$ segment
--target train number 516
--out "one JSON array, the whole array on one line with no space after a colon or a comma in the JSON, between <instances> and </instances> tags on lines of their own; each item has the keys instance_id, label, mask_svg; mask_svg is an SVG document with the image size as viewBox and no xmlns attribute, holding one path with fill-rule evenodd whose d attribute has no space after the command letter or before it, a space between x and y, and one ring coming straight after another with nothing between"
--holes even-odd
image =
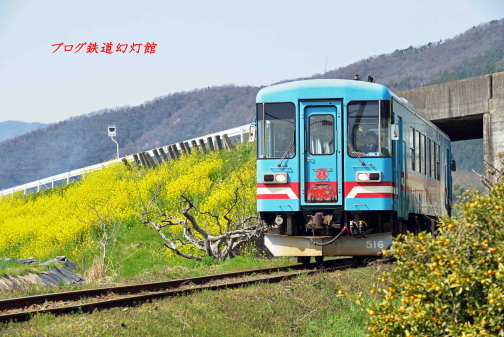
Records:
<instances>
[{"instance_id":1,"label":"train number 516","mask_svg":"<svg viewBox=\"0 0 504 337\"><path fill-rule=\"evenodd\" d=\"M382 249L384 248L384 244L383 241L379 241L371 240L370 241L366 241L366 248L370 249L377 248Z\"/></svg>"}]
</instances>

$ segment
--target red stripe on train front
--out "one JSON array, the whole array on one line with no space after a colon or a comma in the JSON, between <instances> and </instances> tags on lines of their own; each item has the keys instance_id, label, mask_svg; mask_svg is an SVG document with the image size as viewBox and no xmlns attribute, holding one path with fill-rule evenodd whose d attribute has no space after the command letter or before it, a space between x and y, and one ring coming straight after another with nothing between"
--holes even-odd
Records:
<instances>
[{"instance_id":1,"label":"red stripe on train front","mask_svg":"<svg viewBox=\"0 0 504 337\"><path fill-rule=\"evenodd\" d=\"M393 181L383 181L374 183L370 182L363 183L357 182L344 182L345 194L345 198L393 198Z\"/></svg>"},{"instance_id":2,"label":"red stripe on train front","mask_svg":"<svg viewBox=\"0 0 504 337\"><path fill-rule=\"evenodd\" d=\"M292 183L276 184L271 184L257 183L257 199L299 199L300 193L300 184L297 182L290 182Z\"/></svg>"},{"instance_id":3,"label":"red stripe on train front","mask_svg":"<svg viewBox=\"0 0 504 337\"><path fill-rule=\"evenodd\" d=\"M257 194L257 199L292 199L286 194Z\"/></svg>"}]
</instances>

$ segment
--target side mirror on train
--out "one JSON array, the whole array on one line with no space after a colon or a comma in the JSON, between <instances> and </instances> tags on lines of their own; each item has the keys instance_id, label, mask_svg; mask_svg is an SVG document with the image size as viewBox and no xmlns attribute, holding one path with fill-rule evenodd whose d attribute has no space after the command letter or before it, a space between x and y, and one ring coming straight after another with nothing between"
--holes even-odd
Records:
<instances>
[{"instance_id":1,"label":"side mirror on train","mask_svg":"<svg viewBox=\"0 0 504 337\"><path fill-rule=\"evenodd\" d=\"M256 134L257 122L257 118L255 117L252 121L249 126L249 142L254 142L256 139Z\"/></svg>"},{"instance_id":2,"label":"side mirror on train","mask_svg":"<svg viewBox=\"0 0 504 337\"><path fill-rule=\"evenodd\" d=\"M455 159L452 158L450 162L451 171L454 172L456 171L456 163Z\"/></svg>"},{"instance_id":3,"label":"side mirror on train","mask_svg":"<svg viewBox=\"0 0 504 337\"><path fill-rule=\"evenodd\" d=\"M254 123L253 125L251 124L249 128L249 142L254 142L256 139L256 126Z\"/></svg>"},{"instance_id":4,"label":"side mirror on train","mask_svg":"<svg viewBox=\"0 0 504 337\"><path fill-rule=\"evenodd\" d=\"M391 132L390 136L392 140L399 140L399 124L391 124L390 132Z\"/></svg>"}]
</instances>

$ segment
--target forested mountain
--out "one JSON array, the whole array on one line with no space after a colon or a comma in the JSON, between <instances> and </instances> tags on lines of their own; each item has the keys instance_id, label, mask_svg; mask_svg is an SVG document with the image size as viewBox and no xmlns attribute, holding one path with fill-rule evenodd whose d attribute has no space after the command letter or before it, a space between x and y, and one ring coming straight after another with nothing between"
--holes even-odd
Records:
<instances>
[{"instance_id":1,"label":"forested mountain","mask_svg":"<svg viewBox=\"0 0 504 337\"><path fill-rule=\"evenodd\" d=\"M396 50L392 53L369 57L347 66L326 73L326 78L351 78L358 73L362 79L366 79L368 75L372 75L377 83L384 84L395 92L433 84L443 83L476 76L486 74L504 71L504 19L492 21L472 28L453 38L445 41L431 42L419 47L411 46L402 50ZM323 74L317 74L310 78L322 78Z\"/></svg>"},{"instance_id":2,"label":"forested mountain","mask_svg":"<svg viewBox=\"0 0 504 337\"><path fill-rule=\"evenodd\" d=\"M117 140L120 146L120 155L122 156L245 124L251 121L255 114L254 103L259 87L240 87L229 85L176 93L157 98L138 106L108 109L69 119L0 143L0 189L7 188L74 169L102 162L115 157L116 147L107 135L107 126L114 123L117 127ZM377 82L388 86L395 92L429 84L449 81L496 72L504 71L504 19L475 27L451 39L427 44L368 58L325 73L326 78L351 78L358 73L363 79L372 74ZM322 78L321 73L309 78Z\"/></svg>"},{"instance_id":3,"label":"forested mountain","mask_svg":"<svg viewBox=\"0 0 504 337\"><path fill-rule=\"evenodd\" d=\"M0 122L0 142L1 142L7 139L13 138L37 129L42 128L46 126L46 124L38 123L37 122L29 123L22 122L16 121L6 121L4 122Z\"/></svg>"},{"instance_id":4,"label":"forested mountain","mask_svg":"<svg viewBox=\"0 0 504 337\"><path fill-rule=\"evenodd\" d=\"M108 109L69 119L0 143L0 185L0 189L10 187L74 169L83 167L112 159L116 157L116 146L107 135L107 126L114 124L117 128L116 140L119 144L121 156L170 144L197 136L226 129L245 124L253 119L255 112L253 104L258 88L246 87L223 86L172 94L134 107Z\"/></svg>"}]
</instances>

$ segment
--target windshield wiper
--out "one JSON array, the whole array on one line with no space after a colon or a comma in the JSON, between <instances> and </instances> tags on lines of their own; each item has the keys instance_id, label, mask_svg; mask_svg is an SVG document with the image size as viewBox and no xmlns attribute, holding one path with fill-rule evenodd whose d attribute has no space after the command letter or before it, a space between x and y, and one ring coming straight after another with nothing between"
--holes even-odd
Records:
<instances>
[{"instance_id":1,"label":"windshield wiper","mask_svg":"<svg viewBox=\"0 0 504 337\"><path fill-rule=\"evenodd\" d=\"M351 144L347 141L345 142L349 145L348 146L352 152L354 154L355 154L360 161L363 166L367 165L365 163L359 155L359 152L355 150Z\"/></svg>"},{"instance_id":2,"label":"windshield wiper","mask_svg":"<svg viewBox=\"0 0 504 337\"><path fill-rule=\"evenodd\" d=\"M278 164L276 165L279 167L281 167L283 161L286 157L287 155L294 143L294 141L291 141L285 152L281 158ZM287 166L286 164L285 166Z\"/></svg>"}]
</instances>

